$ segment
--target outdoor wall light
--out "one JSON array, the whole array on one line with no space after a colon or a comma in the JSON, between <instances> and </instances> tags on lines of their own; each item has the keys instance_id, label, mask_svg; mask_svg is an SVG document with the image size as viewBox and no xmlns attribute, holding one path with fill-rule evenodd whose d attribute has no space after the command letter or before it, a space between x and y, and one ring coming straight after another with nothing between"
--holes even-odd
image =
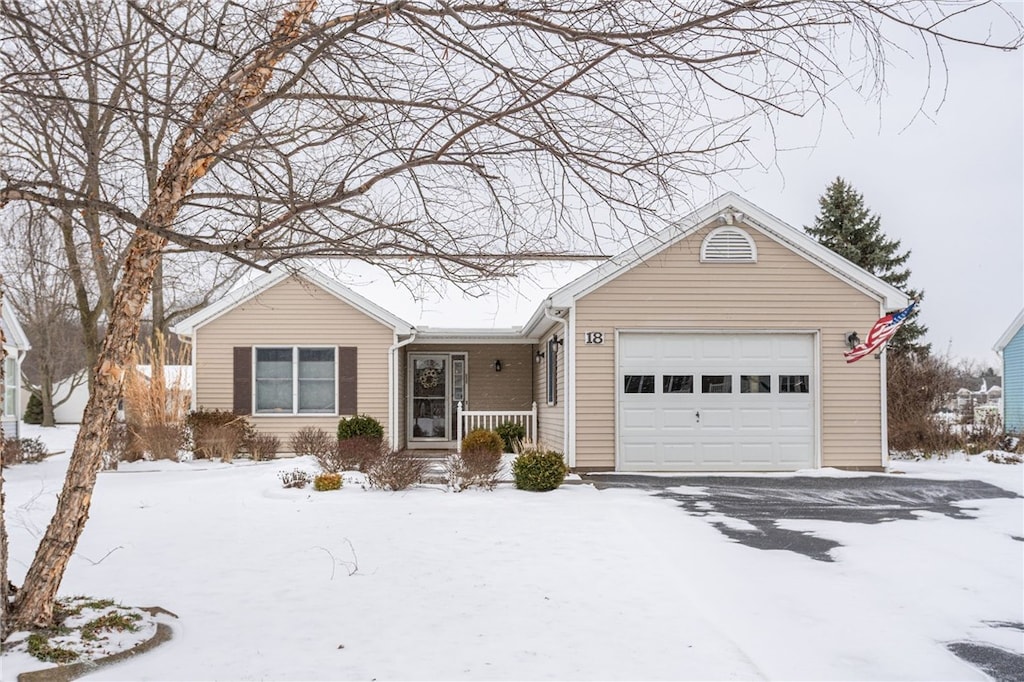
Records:
<instances>
[{"instance_id":1,"label":"outdoor wall light","mask_svg":"<svg viewBox=\"0 0 1024 682\"><path fill-rule=\"evenodd\" d=\"M552 338L552 342L560 346L564 345L564 337L561 339L558 338L557 335L553 335Z\"/></svg>"},{"instance_id":2,"label":"outdoor wall light","mask_svg":"<svg viewBox=\"0 0 1024 682\"><path fill-rule=\"evenodd\" d=\"M535 361L537 364L541 364L546 355L543 351L539 350L537 350L535 354Z\"/></svg>"},{"instance_id":3,"label":"outdoor wall light","mask_svg":"<svg viewBox=\"0 0 1024 682\"><path fill-rule=\"evenodd\" d=\"M502 368L502 363L500 359L496 359L493 364L493 369L494 367L495 372L501 372Z\"/></svg>"},{"instance_id":4,"label":"outdoor wall light","mask_svg":"<svg viewBox=\"0 0 1024 682\"><path fill-rule=\"evenodd\" d=\"M847 348L853 350L856 346L860 345L861 341L856 331L851 331L846 333L845 337L845 341Z\"/></svg>"}]
</instances>

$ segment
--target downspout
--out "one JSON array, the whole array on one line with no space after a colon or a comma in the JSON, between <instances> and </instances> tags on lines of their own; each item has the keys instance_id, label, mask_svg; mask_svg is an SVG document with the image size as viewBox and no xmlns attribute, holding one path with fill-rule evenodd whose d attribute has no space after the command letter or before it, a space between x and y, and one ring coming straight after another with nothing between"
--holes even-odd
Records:
<instances>
[{"instance_id":1,"label":"downspout","mask_svg":"<svg viewBox=\"0 0 1024 682\"><path fill-rule=\"evenodd\" d=\"M566 346L563 355L563 376L564 380L563 413L563 452L568 466L573 467L575 463L575 454L569 451L569 434L570 428L575 428L574 424L570 425L569 418L570 393L568 389L570 378L570 366L568 360L570 347ZM568 342L568 324L566 320L551 313L551 302L548 298L543 313L545 318L561 324L563 329L563 339Z\"/></svg>"},{"instance_id":2,"label":"downspout","mask_svg":"<svg viewBox=\"0 0 1024 682\"><path fill-rule=\"evenodd\" d=\"M389 393L388 415L390 448L395 451L398 447L398 429L402 426L395 424L399 413L398 404L399 397L398 392L399 383L398 370L399 365L397 355L399 349L415 341L417 331L413 328L408 338L402 341L398 341L399 337L396 331L393 337L395 342L390 346L388 355Z\"/></svg>"}]
</instances>

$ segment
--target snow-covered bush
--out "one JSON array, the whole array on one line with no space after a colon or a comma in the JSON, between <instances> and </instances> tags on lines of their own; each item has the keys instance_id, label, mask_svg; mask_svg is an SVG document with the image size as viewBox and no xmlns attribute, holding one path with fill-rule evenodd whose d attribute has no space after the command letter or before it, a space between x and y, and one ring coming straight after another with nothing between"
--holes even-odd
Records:
<instances>
[{"instance_id":1,"label":"snow-covered bush","mask_svg":"<svg viewBox=\"0 0 1024 682\"><path fill-rule=\"evenodd\" d=\"M297 468L291 471L282 471L278 474L284 488L294 488L301 489L306 487L311 482L311 476L308 472Z\"/></svg>"},{"instance_id":2,"label":"snow-covered bush","mask_svg":"<svg viewBox=\"0 0 1024 682\"><path fill-rule=\"evenodd\" d=\"M39 437L34 438L9 438L5 440L3 452L3 465L8 466L23 463L37 463L43 460L47 454L47 448Z\"/></svg>"},{"instance_id":3,"label":"snow-covered bush","mask_svg":"<svg viewBox=\"0 0 1024 682\"><path fill-rule=\"evenodd\" d=\"M445 471L447 483L452 491L460 492L474 485L492 491L497 484L502 460L501 452L494 453L493 449L475 448L464 450L460 453L451 455L445 460Z\"/></svg>"}]
</instances>

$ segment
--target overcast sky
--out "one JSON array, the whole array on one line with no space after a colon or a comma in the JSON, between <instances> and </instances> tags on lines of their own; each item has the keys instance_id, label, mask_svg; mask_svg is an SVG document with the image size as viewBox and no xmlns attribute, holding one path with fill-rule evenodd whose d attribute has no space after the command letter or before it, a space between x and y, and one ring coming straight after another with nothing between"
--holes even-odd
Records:
<instances>
[{"instance_id":1,"label":"overcast sky","mask_svg":"<svg viewBox=\"0 0 1024 682\"><path fill-rule=\"evenodd\" d=\"M742 172L735 180L719 179L720 188L734 190L795 227L811 225L818 210L818 198L835 176L842 176L864 195L867 206L881 217L883 231L910 249L911 286L926 291L921 313L935 351L994 364L999 360L991 348L1024 305L1024 53L954 47L947 50L949 78L933 77L933 85L948 85L945 101L936 112L940 92L933 90L923 113L919 113L928 69L923 59L897 58L887 76L889 90L880 105L859 103L853 95L841 101L842 117L836 110L784 124L779 133L779 147L800 148L777 154L778 168Z\"/></svg>"}]
</instances>

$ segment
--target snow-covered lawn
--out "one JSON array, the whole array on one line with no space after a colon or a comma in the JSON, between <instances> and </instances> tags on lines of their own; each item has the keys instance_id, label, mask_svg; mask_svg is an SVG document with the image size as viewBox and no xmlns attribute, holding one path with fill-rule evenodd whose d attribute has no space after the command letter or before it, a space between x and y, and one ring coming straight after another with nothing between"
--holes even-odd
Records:
<instances>
[{"instance_id":1,"label":"snow-covered lawn","mask_svg":"<svg viewBox=\"0 0 1024 682\"><path fill-rule=\"evenodd\" d=\"M705 519L688 515L671 501L637 491L566 485L552 493L525 493L504 485L494 492L449 493L430 486L393 494L347 485L340 493L281 489L278 471L313 465L300 459L266 463L137 463L100 476L88 525L62 585L62 594L109 598L130 606L161 606L179 615L171 641L135 659L97 672L94 680L365 679L857 679L969 680L986 676L946 650L946 642L976 639L1024 654L1024 634L986 622L1024 622L1024 502L1020 498L977 501L973 520L923 513L918 519L872 525L790 520L785 525L839 541L830 564L789 552L757 550L730 541ZM35 465L21 465L5 470L13 581L19 583L52 511L69 455L65 453ZM976 478L1024 493L1024 467L990 464L977 457L953 462L897 463L907 475ZM43 431L51 446L70 449L74 428ZM1 660L4 680L30 665L24 657L8 656Z\"/></svg>"}]
</instances>

